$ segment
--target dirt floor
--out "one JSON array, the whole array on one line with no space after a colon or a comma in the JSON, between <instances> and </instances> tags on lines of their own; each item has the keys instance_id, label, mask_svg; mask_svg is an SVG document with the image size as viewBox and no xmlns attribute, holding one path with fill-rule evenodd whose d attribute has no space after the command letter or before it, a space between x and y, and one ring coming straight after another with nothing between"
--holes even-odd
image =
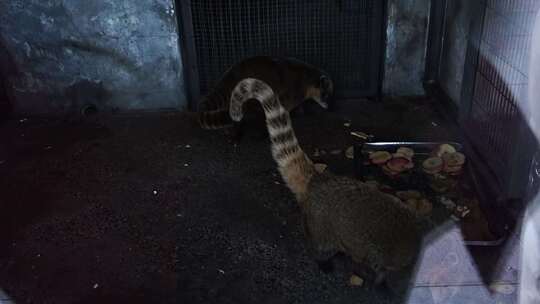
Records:
<instances>
[{"instance_id":1,"label":"dirt floor","mask_svg":"<svg viewBox=\"0 0 540 304\"><path fill-rule=\"evenodd\" d=\"M9 121L0 128L0 287L16 303L399 303L404 299L390 296L386 291L352 288L346 284L350 274L342 262L332 274L323 274L307 254L301 233L299 209L278 175L270 153L268 141L259 139L254 132L248 132L240 144L234 147L222 132L203 131L194 123L190 114L153 113L155 114L101 115L80 121L34 119ZM358 130L376 135L378 140L451 140L456 138L453 128L435 113L430 100L399 100L382 103L366 102L347 102L335 113L316 112L294 118L294 125L301 144L308 154L317 148L328 151L343 150L355 143L349 131ZM352 175L352 161L339 154L328 153L323 159L338 174ZM348 121L353 122L349 128L343 125Z\"/></svg>"}]
</instances>

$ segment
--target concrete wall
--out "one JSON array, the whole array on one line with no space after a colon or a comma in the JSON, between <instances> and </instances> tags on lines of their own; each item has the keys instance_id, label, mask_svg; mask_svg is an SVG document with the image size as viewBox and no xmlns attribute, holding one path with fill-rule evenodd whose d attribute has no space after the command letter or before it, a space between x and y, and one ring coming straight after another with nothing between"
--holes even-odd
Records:
<instances>
[{"instance_id":1,"label":"concrete wall","mask_svg":"<svg viewBox=\"0 0 540 304\"><path fill-rule=\"evenodd\" d=\"M174 108L181 109L187 105L183 84L182 64L178 42L178 35L173 0L10 0L0 2L0 47L6 55L0 57L2 65L9 64L16 67L6 76L12 91L15 112L29 114L54 113L58 114L79 111L83 104L92 103L103 109L117 108L121 110Z\"/></svg>"},{"instance_id":2,"label":"concrete wall","mask_svg":"<svg viewBox=\"0 0 540 304\"><path fill-rule=\"evenodd\" d=\"M144 109L149 110L168 108L185 109L187 102L184 85L182 62L178 42L179 37L173 0L10 0L0 2L0 60L1 66L14 66L7 71L0 70L1 75L7 78L9 92L15 112L27 114L57 114L78 112L84 104L94 104L105 111L114 108L122 110ZM422 81L424 74L429 0L389 0L388 43L383 90L386 95L414 95L423 94Z\"/></svg>"},{"instance_id":3,"label":"concrete wall","mask_svg":"<svg viewBox=\"0 0 540 304\"><path fill-rule=\"evenodd\" d=\"M427 29L430 10L430 0L388 0L388 9L387 46L386 54L385 73L383 87L383 93L389 95L420 95L424 94L422 83L424 75L425 68L427 33Z\"/></svg>"},{"instance_id":4,"label":"concrete wall","mask_svg":"<svg viewBox=\"0 0 540 304\"><path fill-rule=\"evenodd\" d=\"M448 2L446 13L445 28L439 75L439 80L443 89L454 102L459 105L461 100L462 81L464 72L466 55L470 29L473 1L465 0L454 0Z\"/></svg>"}]
</instances>

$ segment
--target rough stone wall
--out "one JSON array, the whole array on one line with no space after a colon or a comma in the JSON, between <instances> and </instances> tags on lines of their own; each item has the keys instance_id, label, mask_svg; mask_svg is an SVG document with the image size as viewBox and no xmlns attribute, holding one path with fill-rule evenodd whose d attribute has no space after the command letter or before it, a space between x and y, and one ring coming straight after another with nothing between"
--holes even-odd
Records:
<instances>
[{"instance_id":1,"label":"rough stone wall","mask_svg":"<svg viewBox=\"0 0 540 304\"><path fill-rule=\"evenodd\" d=\"M185 94L174 0L10 0L0 2L0 47L7 55L0 58L2 65L9 64L15 66L11 73L2 73L13 93L12 102L16 113L35 114L53 114L70 113L89 103L103 109L117 109L121 110L173 108L182 110L187 104Z\"/></svg>"}]
</instances>

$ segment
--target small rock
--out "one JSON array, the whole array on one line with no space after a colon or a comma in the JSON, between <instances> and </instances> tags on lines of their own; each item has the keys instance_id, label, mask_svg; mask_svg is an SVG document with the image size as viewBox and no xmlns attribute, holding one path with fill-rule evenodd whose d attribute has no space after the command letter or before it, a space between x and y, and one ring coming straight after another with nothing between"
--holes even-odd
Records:
<instances>
[{"instance_id":1,"label":"small rock","mask_svg":"<svg viewBox=\"0 0 540 304\"><path fill-rule=\"evenodd\" d=\"M350 147L346 150L345 154L348 159L354 159L354 147L350 146L352 147Z\"/></svg>"},{"instance_id":2,"label":"small rock","mask_svg":"<svg viewBox=\"0 0 540 304\"><path fill-rule=\"evenodd\" d=\"M52 148L52 146L47 146L43 149L47 150L51 150Z\"/></svg>"},{"instance_id":3,"label":"small rock","mask_svg":"<svg viewBox=\"0 0 540 304\"><path fill-rule=\"evenodd\" d=\"M274 181L274 184L278 185L282 184L278 181Z\"/></svg>"},{"instance_id":4,"label":"small rock","mask_svg":"<svg viewBox=\"0 0 540 304\"><path fill-rule=\"evenodd\" d=\"M24 119L20 119L19 122L22 123L26 122L28 119L26 118L22 118Z\"/></svg>"},{"instance_id":5,"label":"small rock","mask_svg":"<svg viewBox=\"0 0 540 304\"><path fill-rule=\"evenodd\" d=\"M345 122L344 125L344 127L348 127L347 128L351 127L351 122L347 121L349 122Z\"/></svg>"},{"instance_id":6,"label":"small rock","mask_svg":"<svg viewBox=\"0 0 540 304\"><path fill-rule=\"evenodd\" d=\"M435 122L430 123L432 124L432 126L436 127L439 125Z\"/></svg>"},{"instance_id":7,"label":"small rock","mask_svg":"<svg viewBox=\"0 0 540 304\"><path fill-rule=\"evenodd\" d=\"M352 286L360 287L363 286L364 282L364 280L358 276L357 275L353 275L350 277L349 284Z\"/></svg>"},{"instance_id":8,"label":"small rock","mask_svg":"<svg viewBox=\"0 0 540 304\"><path fill-rule=\"evenodd\" d=\"M191 145L188 144L184 147L188 149L191 148Z\"/></svg>"},{"instance_id":9,"label":"small rock","mask_svg":"<svg viewBox=\"0 0 540 304\"><path fill-rule=\"evenodd\" d=\"M218 272L222 273L220 274L225 274L225 271L221 269L218 269Z\"/></svg>"},{"instance_id":10,"label":"small rock","mask_svg":"<svg viewBox=\"0 0 540 304\"><path fill-rule=\"evenodd\" d=\"M189 165L190 164L186 163L185 162L184 167L189 167Z\"/></svg>"},{"instance_id":11,"label":"small rock","mask_svg":"<svg viewBox=\"0 0 540 304\"><path fill-rule=\"evenodd\" d=\"M158 191L157 190L153 190L152 194L153 192L153 195L157 195L158 193Z\"/></svg>"},{"instance_id":12,"label":"small rock","mask_svg":"<svg viewBox=\"0 0 540 304\"><path fill-rule=\"evenodd\" d=\"M333 155L338 155L342 153L342 150L336 149L337 150L332 150L330 153Z\"/></svg>"},{"instance_id":13,"label":"small rock","mask_svg":"<svg viewBox=\"0 0 540 304\"><path fill-rule=\"evenodd\" d=\"M93 289L97 289L99 286L97 283L93 285Z\"/></svg>"}]
</instances>

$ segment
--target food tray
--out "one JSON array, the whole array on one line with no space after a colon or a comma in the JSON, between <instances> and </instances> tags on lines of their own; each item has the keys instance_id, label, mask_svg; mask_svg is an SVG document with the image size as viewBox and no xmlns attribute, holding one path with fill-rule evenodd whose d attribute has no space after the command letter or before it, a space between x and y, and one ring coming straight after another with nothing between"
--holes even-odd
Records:
<instances>
[{"instance_id":1,"label":"food tray","mask_svg":"<svg viewBox=\"0 0 540 304\"><path fill-rule=\"evenodd\" d=\"M363 181L376 181L390 187L395 191L417 190L425 194L435 207L439 202L440 197L444 195L433 190L429 187L430 177L422 169L422 162L429 157L433 150L442 144L450 144L459 152L463 152L463 146L456 142L370 142L366 143L361 143L354 146L354 170L356 177ZM384 173L380 166L369 164L369 153L377 151L387 151L391 153L395 152L399 147L405 147L413 149L415 153L413 160L415 167L407 172L395 177L390 177ZM507 236L500 236L493 240L478 240L472 239L464 240L465 245L470 246L497 246L503 243ZM462 174L456 177L451 177L457 183L463 182L466 178L466 174L472 174L467 169L466 163ZM440 210L438 214L440 218L448 219L450 215L448 211L443 218Z\"/></svg>"}]
</instances>

